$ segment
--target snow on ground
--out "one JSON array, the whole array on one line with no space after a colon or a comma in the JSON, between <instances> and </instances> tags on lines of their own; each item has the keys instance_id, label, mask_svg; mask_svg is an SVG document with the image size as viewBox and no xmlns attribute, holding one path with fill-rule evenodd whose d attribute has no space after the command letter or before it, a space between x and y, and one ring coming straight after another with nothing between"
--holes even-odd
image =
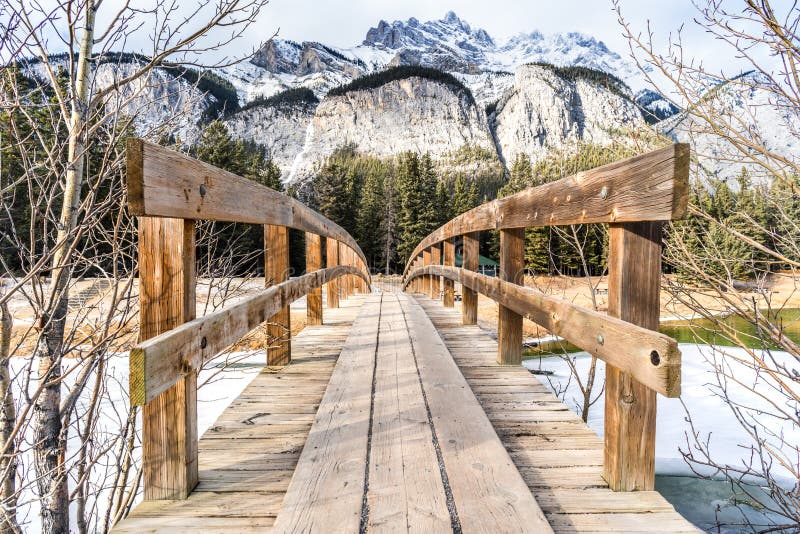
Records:
<instances>
[{"instance_id":1,"label":"snow on ground","mask_svg":"<svg viewBox=\"0 0 800 534\"><path fill-rule=\"evenodd\" d=\"M715 366L729 366L743 385L756 383L758 392L774 400L777 396L768 381L739 362L750 358L743 349L681 343L682 361L682 394L680 400L658 396L656 444L656 473L667 475L693 475L692 471L684 460L679 449L687 450L687 433L692 433L686 410L702 440L709 439L713 458L719 463L742 466L750 457L749 445L751 440L719 394L720 390L713 370ZM555 372L552 376L537 375L538 379L554 391L565 391L564 400L569 407L579 413L580 390L574 380L570 380L570 371L566 361L559 357L526 360L523 365L529 369L542 369ZM788 452L787 444L800 444L800 428L755 410L748 410L744 416L754 418L773 433L773 437L765 436L774 446ZM731 396L744 405L775 412L775 408L768 408L764 399L758 394L729 382L728 388ZM603 436L604 420L604 399L602 395L590 410L588 424L599 435ZM588 353L577 353L572 355L581 377L586 375L591 359ZM771 357L797 372L798 363L788 353L773 351ZM605 380L605 365L598 360L595 392L599 390ZM775 466L775 473L785 478L787 483L796 483L787 470ZM763 356L766 351L755 351L757 355ZM796 391L800 394L800 387L795 383ZM712 471L706 470L707 475L715 475Z\"/></svg>"}]
</instances>

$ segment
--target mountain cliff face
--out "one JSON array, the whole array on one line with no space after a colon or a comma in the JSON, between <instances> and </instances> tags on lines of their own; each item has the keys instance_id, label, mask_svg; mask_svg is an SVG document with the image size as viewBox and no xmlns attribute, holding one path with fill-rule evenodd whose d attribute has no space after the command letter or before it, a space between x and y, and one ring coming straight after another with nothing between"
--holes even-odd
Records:
<instances>
[{"instance_id":1,"label":"mountain cliff face","mask_svg":"<svg viewBox=\"0 0 800 534\"><path fill-rule=\"evenodd\" d=\"M326 97L317 108L307 130L306 142L287 178L291 180L302 180L312 175L315 167L336 149L344 144L355 144L361 152L380 157L389 157L404 151L430 152L433 158L437 159L464 146L493 151L493 142L484 116L473 100L440 82L420 77L414 76L404 79L392 81L374 88L349 91L342 95Z\"/></svg>"},{"instance_id":2,"label":"mountain cliff face","mask_svg":"<svg viewBox=\"0 0 800 534\"><path fill-rule=\"evenodd\" d=\"M527 154L534 163L544 157L549 150L562 148L580 141L603 145L612 142L614 134L624 130L632 130L645 126L641 111L631 100L596 83L582 79L571 80L559 75L551 69L539 66L523 66L517 70L513 86L500 101L493 116L498 147L503 158L509 166L519 153Z\"/></svg>"}]
</instances>

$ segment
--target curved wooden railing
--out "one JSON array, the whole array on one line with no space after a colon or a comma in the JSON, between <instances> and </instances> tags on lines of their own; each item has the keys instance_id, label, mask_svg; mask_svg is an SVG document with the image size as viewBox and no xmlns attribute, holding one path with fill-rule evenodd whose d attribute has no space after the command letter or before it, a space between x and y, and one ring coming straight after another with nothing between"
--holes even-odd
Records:
<instances>
[{"instance_id":1,"label":"curved wooden railing","mask_svg":"<svg viewBox=\"0 0 800 534\"><path fill-rule=\"evenodd\" d=\"M680 396L681 355L676 341L657 332L659 316L662 223L684 217L687 210L689 162L689 145L678 144L607 165L487 203L456 217L421 240L404 268L403 287L439 298L440 277L444 278L444 306L453 306L454 281L462 284L462 323L477 324L477 293L490 297L499 304L498 335L498 362L505 365L521 363L523 316L606 362L606 379L604 476L613 490L650 490L654 485L656 392L669 397ZM602 314L524 286L524 228L580 223L609 223L608 314ZM478 266L479 231L500 229L500 278L494 278L476 273ZM463 268L455 268L455 238L463 237Z\"/></svg>"},{"instance_id":2,"label":"curved wooden railing","mask_svg":"<svg viewBox=\"0 0 800 534\"><path fill-rule=\"evenodd\" d=\"M199 368L260 324L267 322L268 337L280 340L266 348L268 365L287 364L291 358L289 303L307 294L307 324L322 324L322 285L327 285L329 307L337 307L340 300L357 291L367 292L371 282L366 260L358 244L343 228L292 198L254 182L141 139L129 138L127 145L127 193L129 212L139 217L139 263L140 343L130 352L130 403L142 406L142 444L144 499L186 499L198 482L196 388ZM264 225L266 289L217 312L196 319L195 221L203 219ZM289 280L289 227L306 232L306 274ZM323 268L322 237L327 251L327 268Z\"/></svg>"}]
</instances>

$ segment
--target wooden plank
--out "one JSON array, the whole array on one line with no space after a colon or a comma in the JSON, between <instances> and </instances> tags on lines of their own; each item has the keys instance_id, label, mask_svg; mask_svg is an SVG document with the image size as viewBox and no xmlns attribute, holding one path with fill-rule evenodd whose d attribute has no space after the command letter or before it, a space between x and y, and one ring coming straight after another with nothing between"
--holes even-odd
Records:
<instances>
[{"instance_id":1,"label":"wooden plank","mask_svg":"<svg viewBox=\"0 0 800 534\"><path fill-rule=\"evenodd\" d=\"M339 242L331 238L326 238L326 264L328 268L339 265ZM326 286L327 294L327 304L328 308L339 308L340 279L328 281Z\"/></svg>"},{"instance_id":2,"label":"wooden plank","mask_svg":"<svg viewBox=\"0 0 800 534\"><path fill-rule=\"evenodd\" d=\"M290 265L289 240L288 228L274 225L264 225L265 287L271 287L289 280ZM290 309L288 305L282 308L267 320L267 334L268 338L267 357L267 365L273 366L288 365L291 361L291 324Z\"/></svg>"},{"instance_id":3,"label":"wooden plank","mask_svg":"<svg viewBox=\"0 0 800 534\"><path fill-rule=\"evenodd\" d=\"M435 301L440 299L440 276L431 276L430 280L430 295ZM441 265L441 247L437 245L430 248L431 254L431 265Z\"/></svg>"},{"instance_id":4,"label":"wooden plank","mask_svg":"<svg viewBox=\"0 0 800 534\"><path fill-rule=\"evenodd\" d=\"M535 322L554 334L565 338L570 342L634 377L649 388L667 397L680 397L681 355L677 341L665 335L624 320L583 308L565 300L543 294L535 289L516 285L488 276L461 269L431 266L413 271L409 277L425 276L426 271L435 271L444 276L460 282L462 286L469 287ZM653 353L658 355L658 359L653 359Z\"/></svg>"},{"instance_id":5,"label":"wooden plank","mask_svg":"<svg viewBox=\"0 0 800 534\"><path fill-rule=\"evenodd\" d=\"M524 531L547 532L551 530L540 509L513 463L437 332L418 304L404 294L398 294L408 322L420 376L443 459L461 527L466 532L519 532Z\"/></svg>"},{"instance_id":6,"label":"wooden plank","mask_svg":"<svg viewBox=\"0 0 800 534\"><path fill-rule=\"evenodd\" d=\"M450 308L454 307L454 282L448 278L444 278L443 287L443 305ZM455 267L455 245L453 239L449 239L443 243L444 255L444 260L443 265Z\"/></svg>"},{"instance_id":7,"label":"wooden plank","mask_svg":"<svg viewBox=\"0 0 800 534\"><path fill-rule=\"evenodd\" d=\"M218 312L207 315L176 327L138 345L130 352L130 390L131 402L136 405L146 404L179 380L186 374L196 369L287 305L303 295L311 288L319 287L329 280L349 274L363 276L355 267L339 266L321 270L281 283L251 297L246 298Z\"/></svg>"},{"instance_id":8,"label":"wooden plank","mask_svg":"<svg viewBox=\"0 0 800 534\"><path fill-rule=\"evenodd\" d=\"M147 340L193 319L195 315L195 221L139 217L140 326L140 339ZM171 499L185 499L198 483L197 438L197 371L189 371L175 380L142 408L142 451L144 496L145 500Z\"/></svg>"},{"instance_id":9,"label":"wooden plank","mask_svg":"<svg viewBox=\"0 0 800 534\"><path fill-rule=\"evenodd\" d=\"M653 490L655 477L656 393L648 385L637 380L634 375L613 364L606 366L605 421L604 437L605 447L604 476L614 491ZM608 310L610 315L651 330L658 330L660 307L661 247L662 227L660 223L611 224L609 231L609 281ZM654 352L655 358L660 359L660 353Z\"/></svg>"},{"instance_id":10,"label":"wooden plank","mask_svg":"<svg viewBox=\"0 0 800 534\"><path fill-rule=\"evenodd\" d=\"M361 519L370 414L370 405L381 299L380 295L369 296L352 328L333 373L292 479L274 528L275 532L358 532Z\"/></svg>"},{"instance_id":11,"label":"wooden plank","mask_svg":"<svg viewBox=\"0 0 800 534\"><path fill-rule=\"evenodd\" d=\"M375 379L374 409L369 470L368 513L368 530L406 531L409 527L422 532L437 532L449 530L451 521L435 449L409 337L397 297L387 294L383 298Z\"/></svg>"},{"instance_id":12,"label":"wooden plank","mask_svg":"<svg viewBox=\"0 0 800 534\"><path fill-rule=\"evenodd\" d=\"M498 316L498 344L497 363L505 365L521 365L522 345L522 315L499 303ZM500 230L500 279L511 284L524 285L524 228Z\"/></svg>"},{"instance_id":13,"label":"wooden plank","mask_svg":"<svg viewBox=\"0 0 800 534\"><path fill-rule=\"evenodd\" d=\"M131 215L227 221L290 227L341 241L354 250L366 262L364 255L357 243L342 227L294 199L249 179L241 177L175 151L138 138L128 138L126 151L128 206Z\"/></svg>"},{"instance_id":14,"label":"wooden plank","mask_svg":"<svg viewBox=\"0 0 800 534\"><path fill-rule=\"evenodd\" d=\"M423 288L422 292L428 296L431 296L432 278L431 274L427 274L422 277L423 284ZM423 250L423 260L422 262L423 266L428 266L432 265L431 257L432 253L430 249Z\"/></svg>"},{"instance_id":15,"label":"wooden plank","mask_svg":"<svg viewBox=\"0 0 800 534\"><path fill-rule=\"evenodd\" d=\"M690 150L688 144L675 144L670 146L589 170L560 180L525 190L514 195L486 203L453 219L423 239L409 257L414 257L421 251L446 239L469 233L493 229L524 228L536 226L647 221L665 221L681 219L686 215L688 199L688 183ZM408 263L403 274L408 271Z\"/></svg>"},{"instance_id":16,"label":"wooden plank","mask_svg":"<svg viewBox=\"0 0 800 534\"><path fill-rule=\"evenodd\" d=\"M480 232L474 232L463 235L462 258L462 268L466 270L477 271L479 267L479 246ZM478 293L472 289L462 285L462 325L477 325L477 321Z\"/></svg>"},{"instance_id":17,"label":"wooden plank","mask_svg":"<svg viewBox=\"0 0 800 534\"><path fill-rule=\"evenodd\" d=\"M306 273L310 273L322 269L322 245L321 236L308 232L305 234L306 256ZM323 324L322 297L322 287L311 288L307 294L307 325L319 325Z\"/></svg>"}]
</instances>

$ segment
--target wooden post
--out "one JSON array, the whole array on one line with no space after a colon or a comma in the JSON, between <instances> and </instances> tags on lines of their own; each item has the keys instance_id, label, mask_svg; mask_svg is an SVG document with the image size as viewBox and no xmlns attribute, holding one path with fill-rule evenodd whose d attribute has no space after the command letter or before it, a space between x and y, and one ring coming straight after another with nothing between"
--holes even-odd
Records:
<instances>
[{"instance_id":1,"label":"wooden post","mask_svg":"<svg viewBox=\"0 0 800 534\"><path fill-rule=\"evenodd\" d=\"M426 295L431 295L432 276L427 275L423 275L422 279L423 281L422 293ZM431 249L429 248L423 251L423 266L431 265Z\"/></svg>"},{"instance_id":2,"label":"wooden post","mask_svg":"<svg viewBox=\"0 0 800 534\"><path fill-rule=\"evenodd\" d=\"M446 307L454 307L454 281L449 279L445 278L443 284L443 305ZM455 244L453 238L444 241L444 265L446 266L455 267Z\"/></svg>"},{"instance_id":3,"label":"wooden post","mask_svg":"<svg viewBox=\"0 0 800 534\"><path fill-rule=\"evenodd\" d=\"M522 316L499 304L498 328L498 353L497 360L499 364L510 365L517 365L521 363L522 343ZM502 280L519 284L524 283L524 228L500 230L500 275Z\"/></svg>"},{"instance_id":4,"label":"wooden post","mask_svg":"<svg viewBox=\"0 0 800 534\"><path fill-rule=\"evenodd\" d=\"M475 232L463 235L462 264L462 268L474 271L477 271L479 267L479 233ZM478 295L475 291L465 287L462 284L462 324L467 325L477 325Z\"/></svg>"},{"instance_id":5,"label":"wooden post","mask_svg":"<svg viewBox=\"0 0 800 534\"><path fill-rule=\"evenodd\" d=\"M146 340L194 319L196 306L195 253L195 225L193 220L139 217L139 228L140 340ZM197 370L191 370L181 380L142 408L142 445L144 500L186 499L198 483L197 382Z\"/></svg>"},{"instance_id":6,"label":"wooden post","mask_svg":"<svg viewBox=\"0 0 800 534\"><path fill-rule=\"evenodd\" d=\"M306 232L305 236L306 248L306 273L310 273L322 269L322 245L321 236L314 233ZM323 324L322 298L322 291L321 286L310 290L307 294L307 325L319 325Z\"/></svg>"},{"instance_id":7,"label":"wooden post","mask_svg":"<svg viewBox=\"0 0 800 534\"><path fill-rule=\"evenodd\" d=\"M339 243L337 240L330 238L326 238L326 261L327 267L331 267L339 265ZM340 279L339 279L329 281L326 288L327 294L327 304L328 308L339 308L339 289Z\"/></svg>"},{"instance_id":8,"label":"wooden post","mask_svg":"<svg viewBox=\"0 0 800 534\"><path fill-rule=\"evenodd\" d=\"M355 294L355 280L353 275L348 275L347 278L348 282L347 287L347 296L349 297ZM354 266L353 255L353 251L350 247L346 247L347 265Z\"/></svg>"},{"instance_id":9,"label":"wooden post","mask_svg":"<svg viewBox=\"0 0 800 534\"><path fill-rule=\"evenodd\" d=\"M437 300L440 298L440 276L432 276L431 279L430 295L432 299ZM441 246L437 244L431 248L431 265L441 265Z\"/></svg>"},{"instance_id":10,"label":"wooden post","mask_svg":"<svg viewBox=\"0 0 800 534\"><path fill-rule=\"evenodd\" d=\"M611 365L606 365L604 477L613 491L654 490L656 416L656 393ZM609 278L608 311L610 315L652 330L658 330L660 310L661 243L661 223L644 222L639 223L611 224L609 242Z\"/></svg>"},{"instance_id":11,"label":"wooden post","mask_svg":"<svg viewBox=\"0 0 800 534\"><path fill-rule=\"evenodd\" d=\"M289 256L289 233L286 227L274 225L264 225L265 277L265 286L269 287L283 282L289 279L290 269ZM290 308L286 306L270 318L267 323L267 331L269 343L267 350L267 366L273 366L288 365L291 361L291 331Z\"/></svg>"}]
</instances>

